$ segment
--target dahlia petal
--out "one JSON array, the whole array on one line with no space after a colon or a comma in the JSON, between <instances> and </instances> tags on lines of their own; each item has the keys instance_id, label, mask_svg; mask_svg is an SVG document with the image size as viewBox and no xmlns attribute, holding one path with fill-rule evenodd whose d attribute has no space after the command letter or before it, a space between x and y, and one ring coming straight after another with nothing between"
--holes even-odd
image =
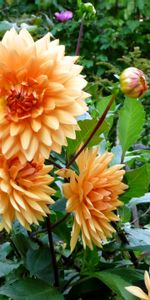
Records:
<instances>
[{"instance_id":1,"label":"dahlia petal","mask_svg":"<svg viewBox=\"0 0 150 300\"><path fill-rule=\"evenodd\" d=\"M46 216L46 215L40 205L34 201L33 201L30 199L26 198L26 200L29 206L35 210L39 211L40 212L44 215Z\"/></svg>"},{"instance_id":2,"label":"dahlia petal","mask_svg":"<svg viewBox=\"0 0 150 300\"><path fill-rule=\"evenodd\" d=\"M23 131L20 129L23 129L23 126L20 126L20 124L12 122L10 125L10 135L12 136L16 136L19 132Z\"/></svg>"},{"instance_id":3,"label":"dahlia petal","mask_svg":"<svg viewBox=\"0 0 150 300\"><path fill-rule=\"evenodd\" d=\"M150 294L150 279L149 275L147 271L145 271L144 276L145 285L147 289L147 290Z\"/></svg>"},{"instance_id":4,"label":"dahlia petal","mask_svg":"<svg viewBox=\"0 0 150 300\"><path fill-rule=\"evenodd\" d=\"M3 194L0 198L0 214L2 214L7 210L9 202L8 197L6 194Z\"/></svg>"},{"instance_id":5,"label":"dahlia petal","mask_svg":"<svg viewBox=\"0 0 150 300\"><path fill-rule=\"evenodd\" d=\"M32 131L29 126L27 127L26 127L24 131L22 133L20 137L21 144L23 149L26 150L28 149L30 142L32 138Z\"/></svg>"},{"instance_id":6,"label":"dahlia petal","mask_svg":"<svg viewBox=\"0 0 150 300\"><path fill-rule=\"evenodd\" d=\"M77 102L72 103L70 106L67 107L67 111L73 115L74 116L79 116L85 113L85 109Z\"/></svg>"},{"instance_id":7,"label":"dahlia petal","mask_svg":"<svg viewBox=\"0 0 150 300\"><path fill-rule=\"evenodd\" d=\"M90 236L88 228L86 222L85 223L83 218L82 220L82 224L81 229L82 227L82 232L83 232L87 240L90 240L91 239Z\"/></svg>"},{"instance_id":8,"label":"dahlia petal","mask_svg":"<svg viewBox=\"0 0 150 300\"><path fill-rule=\"evenodd\" d=\"M66 208L67 212L71 212L75 210L78 204L77 197L75 196L73 196L69 199L68 200L66 206Z\"/></svg>"},{"instance_id":9,"label":"dahlia petal","mask_svg":"<svg viewBox=\"0 0 150 300\"><path fill-rule=\"evenodd\" d=\"M60 127L59 130L55 131L52 132L52 137L54 141L55 142L60 145L63 145L61 144L66 145L67 145L67 143L66 138L62 129Z\"/></svg>"},{"instance_id":10,"label":"dahlia petal","mask_svg":"<svg viewBox=\"0 0 150 300\"><path fill-rule=\"evenodd\" d=\"M43 143L44 144L47 146L51 146L52 145L52 141L50 132L47 127L45 127L43 126L40 131L39 134L39 136L41 140Z\"/></svg>"},{"instance_id":11,"label":"dahlia petal","mask_svg":"<svg viewBox=\"0 0 150 300\"><path fill-rule=\"evenodd\" d=\"M87 207L87 206L83 204L82 207L83 214L85 219L91 219L91 216L90 211Z\"/></svg>"},{"instance_id":12,"label":"dahlia petal","mask_svg":"<svg viewBox=\"0 0 150 300\"><path fill-rule=\"evenodd\" d=\"M23 212L22 214L16 211L16 218L18 219L22 226L26 228L26 222L23 216Z\"/></svg>"},{"instance_id":13,"label":"dahlia petal","mask_svg":"<svg viewBox=\"0 0 150 300\"><path fill-rule=\"evenodd\" d=\"M50 150L51 149L47 148L43 143L41 146L40 144L40 152L43 157L48 158L49 158Z\"/></svg>"},{"instance_id":14,"label":"dahlia petal","mask_svg":"<svg viewBox=\"0 0 150 300\"><path fill-rule=\"evenodd\" d=\"M71 139L75 139L76 137L76 135L74 125L71 125L61 124L61 127L64 132L66 136L67 137Z\"/></svg>"},{"instance_id":15,"label":"dahlia petal","mask_svg":"<svg viewBox=\"0 0 150 300\"><path fill-rule=\"evenodd\" d=\"M6 139L4 138L8 137L9 133L9 129L8 124L7 125L3 127L2 125L2 130L0 132L0 139Z\"/></svg>"},{"instance_id":16,"label":"dahlia petal","mask_svg":"<svg viewBox=\"0 0 150 300\"><path fill-rule=\"evenodd\" d=\"M75 86L79 88L79 90L84 88L85 87L87 83L85 79L84 80L82 75L78 75L80 76L77 76L68 80L65 84L65 87L70 88L74 88Z\"/></svg>"},{"instance_id":17,"label":"dahlia petal","mask_svg":"<svg viewBox=\"0 0 150 300\"><path fill-rule=\"evenodd\" d=\"M48 201L49 204L49 200L52 204L53 203L55 202L51 199L50 199L49 195L48 195L42 191L41 190L37 190L37 189L33 192L35 193L28 192L28 195L26 192L26 194L30 199L30 193L32 195L31 198L35 199L39 200L38 199L42 201Z\"/></svg>"},{"instance_id":18,"label":"dahlia petal","mask_svg":"<svg viewBox=\"0 0 150 300\"><path fill-rule=\"evenodd\" d=\"M144 300L149 300L149 296L148 296L143 292L141 288L134 286L128 286L130 287L125 287L126 290L135 296Z\"/></svg>"},{"instance_id":19,"label":"dahlia petal","mask_svg":"<svg viewBox=\"0 0 150 300\"><path fill-rule=\"evenodd\" d=\"M11 49L13 46L15 49L14 41L17 36L17 33L15 29L13 28L11 29L9 30L11 31L8 31L5 33L3 38L1 42L3 45Z\"/></svg>"},{"instance_id":20,"label":"dahlia petal","mask_svg":"<svg viewBox=\"0 0 150 300\"><path fill-rule=\"evenodd\" d=\"M14 138L10 136L9 136L3 141L2 142L2 153L5 154L11 149L12 146L13 148L14 142Z\"/></svg>"},{"instance_id":21,"label":"dahlia petal","mask_svg":"<svg viewBox=\"0 0 150 300\"><path fill-rule=\"evenodd\" d=\"M7 157L8 159L14 157L12 156L16 155L17 152L19 152L19 145L18 144L14 144L16 145L12 147L7 154Z\"/></svg>"},{"instance_id":22,"label":"dahlia petal","mask_svg":"<svg viewBox=\"0 0 150 300\"><path fill-rule=\"evenodd\" d=\"M32 119L31 122L31 126L34 132L38 132L41 128L41 122L36 119Z\"/></svg>"},{"instance_id":23,"label":"dahlia petal","mask_svg":"<svg viewBox=\"0 0 150 300\"><path fill-rule=\"evenodd\" d=\"M60 92L64 90L64 85L60 83L55 82L51 82L51 84L50 82L48 86L49 88L50 90L51 88L51 95L55 94L56 92Z\"/></svg>"},{"instance_id":24,"label":"dahlia petal","mask_svg":"<svg viewBox=\"0 0 150 300\"><path fill-rule=\"evenodd\" d=\"M19 37L24 40L24 42L26 46L30 46L34 44L34 41L32 37L29 32L25 29L22 29L19 33Z\"/></svg>"},{"instance_id":25,"label":"dahlia petal","mask_svg":"<svg viewBox=\"0 0 150 300\"><path fill-rule=\"evenodd\" d=\"M5 219L4 217L5 223L9 229L11 229L11 225L13 217L13 214L10 208L10 204L7 209L7 212L5 212Z\"/></svg>"},{"instance_id":26,"label":"dahlia petal","mask_svg":"<svg viewBox=\"0 0 150 300\"><path fill-rule=\"evenodd\" d=\"M14 198L12 197L14 196L10 196L10 203L11 203L15 210L20 211L20 210Z\"/></svg>"},{"instance_id":27,"label":"dahlia petal","mask_svg":"<svg viewBox=\"0 0 150 300\"><path fill-rule=\"evenodd\" d=\"M38 199L37 200L41 198L37 195L28 191L27 191L15 183L14 181L10 180L10 183L12 187L18 191L23 193L25 195L34 199Z\"/></svg>"},{"instance_id":28,"label":"dahlia petal","mask_svg":"<svg viewBox=\"0 0 150 300\"><path fill-rule=\"evenodd\" d=\"M77 241L80 231L80 227L75 220L74 222L71 234L71 239L70 243L71 251L72 253L76 245Z\"/></svg>"},{"instance_id":29,"label":"dahlia petal","mask_svg":"<svg viewBox=\"0 0 150 300\"><path fill-rule=\"evenodd\" d=\"M10 192L10 188L6 182L5 180L1 180L0 183L0 187L1 191L6 192L4 193L9 193Z\"/></svg>"},{"instance_id":30,"label":"dahlia petal","mask_svg":"<svg viewBox=\"0 0 150 300\"><path fill-rule=\"evenodd\" d=\"M24 154L25 155L27 160L30 161L32 160L35 155L36 151L37 151L38 147L39 146L37 137L33 136L31 140L30 145L28 149Z\"/></svg>"},{"instance_id":31,"label":"dahlia petal","mask_svg":"<svg viewBox=\"0 0 150 300\"><path fill-rule=\"evenodd\" d=\"M90 233L91 231L96 232L96 231L93 220L91 217L90 220L86 221L88 222L88 226L90 229Z\"/></svg>"},{"instance_id":32,"label":"dahlia petal","mask_svg":"<svg viewBox=\"0 0 150 300\"><path fill-rule=\"evenodd\" d=\"M46 116L43 118L43 122L46 126L55 130L58 130L59 128L59 120L54 116Z\"/></svg>"},{"instance_id":33,"label":"dahlia petal","mask_svg":"<svg viewBox=\"0 0 150 300\"><path fill-rule=\"evenodd\" d=\"M57 117L60 122L60 123L67 124L76 125L77 121L75 119L71 114L64 110L60 110L60 109L56 111L55 116Z\"/></svg>"},{"instance_id":34,"label":"dahlia petal","mask_svg":"<svg viewBox=\"0 0 150 300\"><path fill-rule=\"evenodd\" d=\"M35 42L36 49L37 51L37 55L41 54L42 51L43 53L43 49L46 50L48 49L48 47L50 39L50 33L47 33L44 37Z\"/></svg>"},{"instance_id":35,"label":"dahlia petal","mask_svg":"<svg viewBox=\"0 0 150 300\"><path fill-rule=\"evenodd\" d=\"M93 247L91 239L87 239L83 231L82 232L82 240L84 249L86 249L86 245L91 249L89 250L93 250Z\"/></svg>"},{"instance_id":36,"label":"dahlia petal","mask_svg":"<svg viewBox=\"0 0 150 300\"><path fill-rule=\"evenodd\" d=\"M16 202L17 202L19 206L23 208L25 210L26 210L26 206L23 200L23 198L20 194L20 193L15 190L13 192L13 196Z\"/></svg>"}]
</instances>

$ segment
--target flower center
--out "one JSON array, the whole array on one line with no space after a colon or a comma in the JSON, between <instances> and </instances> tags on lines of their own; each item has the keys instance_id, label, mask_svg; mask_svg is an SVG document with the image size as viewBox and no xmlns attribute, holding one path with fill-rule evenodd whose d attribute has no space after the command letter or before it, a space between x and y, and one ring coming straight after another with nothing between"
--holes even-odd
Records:
<instances>
[{"instance_id":1,"label":"flower center","mask_svg":"<svg viewBox=\"0 0 150 300\"><path fill-rule=\"evenodd\" d=\"M6 97L8 111L8 115L14 115L23 118L27 118L32 110L33 106L35 106L37 102L38 98L38 97L35 91L26 85L22 85L24 84L17 86L16 86L12 88L11 89Z\"/></svg>"}]
</instances>

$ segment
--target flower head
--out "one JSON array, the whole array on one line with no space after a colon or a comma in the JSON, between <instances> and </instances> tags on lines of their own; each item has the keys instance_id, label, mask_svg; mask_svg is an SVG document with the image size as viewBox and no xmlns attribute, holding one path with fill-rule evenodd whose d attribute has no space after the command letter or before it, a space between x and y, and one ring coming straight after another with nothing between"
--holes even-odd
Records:
<instances>
[{"instance_id":1,"label":"flower head","mask_svg":"<svg viewBox=\"0 0 150 300\"><path fill-rule=\"evenodd\" d=\"M126 287L126 290L132 294L137 297L141 300L150 300L150 279L149 275L147 271L145 271L144 276L145 285L148 293L147 295L145 292L144 293L142 289L136 286L132 286Z\"/></svg>"},{"instance_id":2,"label":"flower head","mask_svg":"<svg viewBox=\"0 0 150 300\"><path fill-rule=\"evenodd\" d=\"M65 169L58 171L59 175L66 178L70 178L70 183L63 183L63 189L64 195L67 199L67 212L74 212L74 221L71 240L71 250L73 250L77 242L78 236L81 229L82 235L83 246L86 247L86 244L91 250L93 247L93 243L100 247L102 243L106 238L111 237L114 230L110 223L112 221L116 221L120 218L113 212L118 206L122 205L122 202L118 200L118 195L122 194L127 187L124 183L121 182L125 171L120 169L124 166L122 165L116 165L109 168L108 166L113 157L113 153L105 152L102 156L98 155L98 150L97 148L89 150L87 149L82 152L76 160L79 171L78 175L74 171Z\"/></svg>"},{"instance_id":3,"label":"flower head","mask_svg":"<svg viewBox=\"0 0 150 300\"><path fill-rule=\"evenodd\" d=\"M48 159L50 150L61 152L62 145L67 145L66 137L75 139L75 132L78 128L76 117L81 115L88 109L84 101L88 94L82 91L86 84L86 82L81 74L82 67L74 63L78 57L65 56L64 52L65 48L59 44L59 40L50 41L49 33L35 43L27 30L22 29L19 34L13 29L7 31L0 43L0 59L1 63L0 74L0 146L4 155L9 159L13 156L18 156L21 162L30 161L34 158L38 160L40 155Z\"/></svg>"},{"instance_id":4,"label":"flower head","mask_svg":"<svg viewBox=\"0 0 150 300\"><path fill-rule=\"evenodd\" d=\"M39 221L43 220L43 217L50 212L48 206L48 205L54 203L50 196L55 192L52 188L48 186L54 179L47 173L52 169L52 166L45 166L42 160L38 163L31 161L21 165L20 161L16 158L8 160L0 153L0 231L4 228L9 232L11 229L13 220L17 219L21 224L29 230L32 223L38 224L38 220Z\"/></svg>"},{"instance_id":5,"label":"flower head","mask_svg":"<svg viewBox=\"0 0 150 300\"><path fill-rule=\"evenodd\" d=\"M126 95L132 98L137 98L143 95L143 94L147 89L148 88L145 77L144 73L140 70L134 67L129 67L122 72L120 76L120 84L122 92Z\"/></svg>"},{"instance_id":6,"label":"flower head","mask_svg":"<svg viewBox=\"0 0 150 300\"><path fill-rule=\"evenodd\" d=\"M61 22L66 22L71 19L73 18L73 14L72 11L64 11L60 12L57 12L54 14L56 19Z\"/></svg>"}]
</instances>

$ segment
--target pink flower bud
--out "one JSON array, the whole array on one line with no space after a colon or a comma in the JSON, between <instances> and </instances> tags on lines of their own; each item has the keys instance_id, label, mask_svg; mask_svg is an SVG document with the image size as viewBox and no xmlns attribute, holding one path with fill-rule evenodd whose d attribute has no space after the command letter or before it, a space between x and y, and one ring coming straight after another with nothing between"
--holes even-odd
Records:
<instances>
[{"instance_id":1,"label":"pink flower bud","mask_svg":"<svg viewBox=\"0 0 150 300\"><path fill-rule=\"evenodd\" d=\"M132 98L137 98L143 95L144 93L148 88L144 73L140 70L134 67L130 67L128 68L127 68L121 73L120 78L120 86L123 93L128 96Z\"/></svg>"}]
</instances>

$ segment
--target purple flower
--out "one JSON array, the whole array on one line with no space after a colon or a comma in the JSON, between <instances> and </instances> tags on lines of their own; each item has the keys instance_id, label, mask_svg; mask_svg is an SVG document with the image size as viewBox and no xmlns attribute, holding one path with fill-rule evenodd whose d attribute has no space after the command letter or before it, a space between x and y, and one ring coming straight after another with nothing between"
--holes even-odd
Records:
<instances>
[{"instance_id":1,"label":"purple flower","mask_svg":"<svg viewBox=\"0 0 150 300\"><path fill-rule=\"evenodd\" d=\"M61 22L66 22L71 19L73 18L73 13L70 11L64 11L60 12L57 12L54 14L56 19Z\"/></svg>"}]
</instances>

